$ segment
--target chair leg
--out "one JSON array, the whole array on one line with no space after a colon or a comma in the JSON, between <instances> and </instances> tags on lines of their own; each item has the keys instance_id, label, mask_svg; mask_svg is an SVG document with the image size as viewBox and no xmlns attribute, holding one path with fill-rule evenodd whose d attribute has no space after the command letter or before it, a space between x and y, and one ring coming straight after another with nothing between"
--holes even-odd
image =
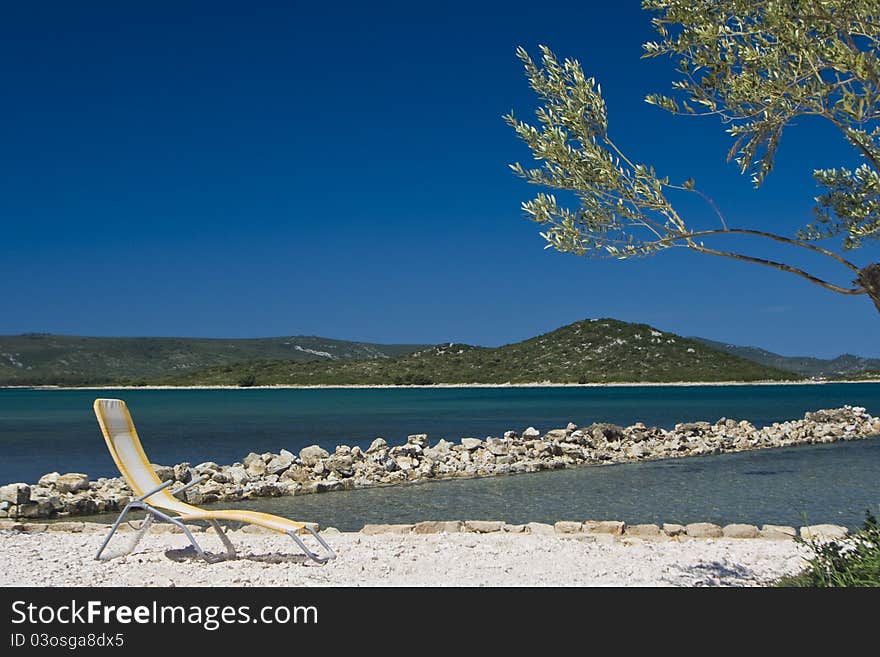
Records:
<instances>
[{"instance_id":1,"label":"chair leg","mask_svg":"<svg viewBox=\"0 0 880 657\"><path fill-rule=\"evenodd\" d=\"M325 542L321 536L310 527L305 527L324 549L328 555L320 556L308 548L295 532L291 531L286 532L297 544L304 553L311 559L318 563L323 564L338 557L329 545Z\"/></svg>"},{"instance_id":2,"label":"chair leg","mask_svg":"<svg viewBox=\"0 0 880 657\"><path fill-rule=\"evenodd\" d=\"M219 537L226 549L227 558L234 558L236 555L236 550L230 539L228 537L217 520L213 519L209 520L209 522Z\"/></svg>"},{"instance_id":3,"label":"chair leg","mask_svg":"<svg viewBox=\"0 0 880 657\"><path fill-rule=\"evenodd\" d=\"M126 505L120 514L110 530L96 554L94 558L96 560L100 560L102 554L120 525L130 510L137 508L144 508L143 504L133 502Z\"/></svg>"},{"instance_id":4,"label":"chair leg","mask_svg":"<svg viewBox=\"0 0 880 657\"><path fill-rule=\"evenodd\" d=\"M185 524L180 521L165 514L155 509L150 508L150 511L159 518L180 528L192 545L199 556L209 563L213 563L217 559L211 559L202 549L196 541L192 534Z\"/></svg>"}]
</instances>

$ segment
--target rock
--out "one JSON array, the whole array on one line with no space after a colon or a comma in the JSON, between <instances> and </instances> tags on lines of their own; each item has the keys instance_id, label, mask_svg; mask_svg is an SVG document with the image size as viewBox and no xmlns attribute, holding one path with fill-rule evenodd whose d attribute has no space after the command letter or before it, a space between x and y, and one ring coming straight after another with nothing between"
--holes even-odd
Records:
<instances>
[{"instance_id":1,"label":"rock","mask_svg":"<svg viewBox=\"0 0 880 657\"><path fill-rule=\"evenodd\" d=\"M265 471L269 474L273 474L277 475L282 473L290 467L294 459L280 454L273 457L265 467Z\"/></svg>"},{"instance_id":2,"label":"rock","mask_svg":"<svg viewBox=\"0 0 880 657\"><path fill-rule=\"evenodd\" d=\"M661 531L659 526L655 524L638 524L634 525L626 525L625 532L626 536L643 537L654 537L661 536Z\"/></svg>"},{"instance_id":3,"label":"rock","mask_svg":"<svg viewBox=\"0 0 880 657\"><path fill-rule=\"evenodd\" d=\"M617 442L624 438L625 434L623 428L617 425L606 423L596 423L590 427L590 432L594 439L599 440L603 439L608 442Z\"/></svg>"},{"instance_id":4,"label":"rock","mask_svg":"<svg viewBox=\"0 0 880 657\"><path fill-rule=\"evenodd\" d=\"M366 535L391 534L409 534L414 528L414 524L367 524L359 531Z\"/></svg>"},{"instance_id":5,"label":"rock","mask_svg":"<svg viewBox=\"0 0 880 657\"><path fill-rule=\"evenodd\" d=\"M407 444L415 445L421 448L425 448L428 447L428 434L415 434L407 436Z\"/></svg>"},{"instance_id":6,"label":"rock","mask_svg":"<svg viewBox=\"0 0 880 657\"><path fill-rule=\"evenodd\" d=\"M418 534L453 533L459 533L463 530L461 521L426 521L417 523L413 526L413 533Z\"/></svg>"},{"instance_id":7,"label":"rock","mask_svg":"<svg viewBox=\"0 0 880 657\"><path fill-rule=\"evenodd\" d=\"M491 521L469 520L464 522L464 527L466 531L478 533L493 533L502 531L504 524L502 521Z\"/></svg>"},{"instance_id":8,"label":"rock","mask_svg":"<svg viewBox=\"0 0 880 657\"><path fill-rule=\"evenodd\" d=\"M267 464L258 455L258 458L250 461L246 468L247 473L251 476L257 478L261 477L267 473Z\"/></svg>"},{"instance_id":9,"label":"rock","mask_svg":"<svg viewBox=\"0 0 880 657\"><path fill-rule=\"evenodd\" d=\"M524 440L534 440L540 437L540 431L533 427L529 427L522 432L522 436Z\"/></svg>"},{"instance_id":10,"label":"rock","mask_svg":"<svg viewBox=\"0 0 880 657\"><path fill-rule=\"evenodd\" d=\"M182 463L174 466L173 469L173 476L174 480L184 483L189 483L193 477L192 471L189 463Z\"/></svg>"},{"instance_id":11,"label":"rock","mask_svg":"<svg viewBox=\"0 0 880 657\"><path fill-rule=\"evenodd\" d=\"M55 483L60 475L58 472L52 472L46 474L39 478L38 485L46 487L54 487Z\"/></svg>"},{"instance_id":12,"label":"rock","mask_svg":"<svg viewBox=\"0 0 880 657\"><path fill-rule=\"evenodd\" d=\"M486 446L490 453L497 456L503 456L509 454L509 447L504 441L491 438L486 440Z\"/></svg>"},{"instance_id":13,"label":"rock","mask_svg":"<svg viewBox=\"0 0 880 657\"><path fill-rule=\"evenodd\" d=\"M250 478L244 467L240 466L231 466L226 469L225 473L229 479L233 484L240 485L250 482Z\"/></svg>"},{"instance_id":14,"label":"rock","mask_svg":"<svg viewBox=\"0 0 880 657\"><path fill-rule=\"evenodd\" d=\"M17 505L16 517L21 518L36 518L41 517L41 510L40 505L36 502L31 501Z\"/></svg>"},{"instance_id":15,"label":"rock","mask_svg":"<svg viewBox=\"0 0 880 657\"><path fill-rule=\"evenodd\" d=\"M729 524L723 527L722 532L723 536L729 538L746 539L757 538L759 535L758 527L748 524L735 524Z\"/></svg>"},{"instance_id":16,"label":"rock","mask_svg":"<svg viewBox=\"0 0 880 657\"><path fill-rule=\"evenodd\" d=\"M380 437L375 439L371 444L366 453L370 454L386 448L387 448L387 443L384 439Z\"/></svg>"},{"instance_id":17,"label":"rock","mask_svg":"<svg viewBox=\"0 0 880 657\"><path fill-rule=\"evenodd\" d=\"M463 448L469 451L475 450L483 445L483 443L481 440L474 438L461 438L461 444Z\"/></svg>"},{"instance_id":18,"label":"rock","mask_svg":"<svg viewBox=\"0 0 880 657\"><path fill-rule=\"evenodd\" d=\"M326 459L329 455L327 451L317 445L311 445L300 450L299 457L303 464L307 466L313 466L317 464L319 460Z\"/></svg>"},{"instance_id":19,"label":"rock","mask_svg":"<svg viewBox=\"0 0 880 657\"><path fill-rule=\"evenodd\" d=\"M288 459L292 462L296 459L295 455L289 451L285 449L281 449L279 452L279 456ZM330 529L332 528L327 528Z\"/></svg>"},{"instance_id":20,"label":"rock","mask_svg":"<svg viewBox=\"0 0 880 657\"><path fill-rule=\"evenodd\" d=\"M686 526L686 532L689 537L696 538L717 538L723 536L723 531L721 527L715 524L703 522L691 523Z\"/></svg>"},{"instance_id":21,"label":"rock","mask_svg":"<svg viewBox=\"0 0 880 657\"><path fill-rule=\"evenodd\" d=\"M517 432L512 430L509 430L504 432L503 436L505 440L515 440L519 437Z\"/></svg>"},{"instance_id":22,"label":"rock","mask_svg":"<svg viewBox=\"0 0 880 657\"><path fill-rule=\"evenodd\" d=\"M86 523L80 522L61 521L59 522L47 523L47 531L67 532L74 533L83 533L86 529Z\"/></svg>"},{"instance_id":23,"label":"rock","mask_svg":"<svg viewBox=\"0 0 880 657\"><path fill-rule=\"evenodd\" d=\"M0 501L8 502L11 505L27 504L31 500L31 489L29 485L25 483L13 483L0 487Z\"/></svg>"},{"instance_id":24,"label":"rock","mask_svg":"<svg viewBox=\"0 0 880 657\"><path fill-rule=\"evenodd\" d=\"M502 528L502 531L509 533L525 533L528 529L527 525L523 524L511 524L505 523Z\"/></svg>"},{"instance_id":25,"label":"rock","mask_svg":"<svg viewBox=\"0 0 880 657\"><path fill-rule=\"evenodd\" d=\"M281 480L288 480L300 483L303 483L311 479L311 474L307 468L299 466L293 465L286 470L281 476Z\"/></svg>"},{"instance_id":26,"label":"rock","mask_svg":"<svg viewBox=\"0 0 880 657\"><path fill-rule=\"evenodd\" d=\"M76 492L82 490L88 490L89 486L89 480L88 475L80 473L66 473L57 478L55 486L59 492Z\"/></svg>"},{"instance_id":27,"label":"rock","mask_svg":"<svg viewBox=\"0 0 880 657\"><path fill-rule=\"evenodd\" d=\"M555 535L555 530L554 526L546 523L531 522L526 524L527 533L539 535Z\"/></svg>"},{"instance_id":28,"label":"rock","mask_svg":"<svg viewBox=\"0 0 880 657\"><path fill-rule=\"evenodd\" d=\"M152 468L161 482L172 480L175 480L175 474L173 466L167 466L156 464L151 464ZM86 475L86 482L88 482L88 478Z\"/></svg>"},{"instance_id":29,"label":"rock","mask_svg":"<svg viewBox=\"0 0 880 657\"><path fill-rule=\"evenodd\" d=\"M581 533L583 529L583 523L572 521L559 521L555 523L554 528L555 532L561 534L566 534Z\"/></svg>"},{"instance_id":30,"label":"rock","mask_svg":"<svg viewBox=\"0 0 880 657\"><path fill-rule=\"evenodd\" d=\"M805 526L800 528L800 534L801 538L807 541L813 540L820 541L838 540L844 538L849 534L849 530L845 527L831 524L817 524L819 525Z\"/></svg>"},{"instance_id":31,"label":"rock","mask_svg":"<svg viewBox=\"0 0 880 657\"><path fill-rule=\"evenodd\" d=\"M797 531L794 527L786 526L770 525L766 524L761 527L760 536L762 538L777 540L789 540L794 539L797 535Z\"/></svg>"},{"instance_id":32,"label":"rock","mask_svg":"<svg viewBox=\"0 0 880 657\"><path fill-rule=\"evenodd\" d=\"M622 521L602 521L588 520L583 523L583 531L587 533L598 534L622 535L626 528L626 524Z\"/></svg>"},{"instance_id":33,"label":"rock","mask_svg":"<svg viewBox=\"0 0 880 657\"><path fill-rule=\"evenodd\" d=\"M262 456L258 454L251 452L241 461L245 468L247 468L254 463L263 462Z\"/></svg>"}]
</instances>

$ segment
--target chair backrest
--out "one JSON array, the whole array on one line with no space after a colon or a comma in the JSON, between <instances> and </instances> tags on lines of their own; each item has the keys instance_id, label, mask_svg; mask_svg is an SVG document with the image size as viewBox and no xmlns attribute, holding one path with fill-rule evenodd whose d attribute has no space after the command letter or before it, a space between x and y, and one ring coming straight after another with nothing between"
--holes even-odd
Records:
<instances>
[{"instance_id":1,"label":"chair backrest","mask_svg":"<svg viewBox=\"0 0 880 657\"><path fill-rule=\"evenodd\" d=\"M129 412L124 401L117 399L95 399L94 410L110 453L120 472L137 497L159 486L161 482L153 469L143 449ZM166 489L149 497L149 502L164 506L163 502L170 502L176 506L177 501Z\"/></svg>"}]
</instances>

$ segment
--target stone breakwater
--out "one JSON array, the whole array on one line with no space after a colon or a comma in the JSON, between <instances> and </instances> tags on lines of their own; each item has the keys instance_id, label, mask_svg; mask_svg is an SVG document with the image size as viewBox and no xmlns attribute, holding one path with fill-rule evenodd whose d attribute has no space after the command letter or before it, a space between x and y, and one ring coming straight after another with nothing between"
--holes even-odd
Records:
<instances>
[{"instance_id":1,"label":"stone breakwater","mask_svg":"<svg viewBox=\"0 0 880 657\"><path fill-rule=\"evenodd\" d=\"M389 446L383 438L376 438L366 450L345 445L337 446L332 454L317 445L305 447L296 454L282 449L279 453L249 454L240 462L225 466L209 461L193 466L186 462L172 466L153 465L160 480L187 484L195 477L205 478L183 494L189 503L201 504L409 483L435 479L468 478L533 472L563 468L735 452L758 449L862 439L880 434L880 420L861 407L848 406L805 413L804 419L782 422L759 428L749 422L723 418L715 422L684 422L669 430L638 423L625 427L604 423L581 426L573 424L543 432L533 427L483 439L464 437L457 444L442 439L431 446L427 434L411 434L404 445ZM0 487L0 518L21 519L53 518L118 511L128 503L132 492L120 477L91 480L85 473L52 473L42 476L36 484L13 483Z\"/></svg>"}]
</instances>

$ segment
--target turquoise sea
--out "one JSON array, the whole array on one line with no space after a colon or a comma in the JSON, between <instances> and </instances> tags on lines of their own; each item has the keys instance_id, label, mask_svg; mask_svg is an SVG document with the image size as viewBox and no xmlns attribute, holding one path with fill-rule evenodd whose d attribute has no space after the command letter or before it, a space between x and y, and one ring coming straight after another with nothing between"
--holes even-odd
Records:
<instances>
[{"instance_id":1,"label":"turquoise sea","mask_svg":"<svg viewBox=\"0 0 880 657\"><path fill-rule=\"evenodd\" d=\"M827 384L813 385L574 388L451 388L264 390L0 390L0 482L34 481L47 471L80 471L95 477L116 475L90 406L96 396L125 398L149 456L158 463L215 461L228 464L251 452L297 450L313 442L332 450L338 444L367 446L378 435L395 444L411 433L429 433L431 441L491 435L532 426L544 430L565 425L569 421L584 424L601 421L627 425L637 421L669 427L678 422L732 417L760 424L801 417L805 411L854 403L880 416L880 384ZM250 505L350 529L367 522L400 522L430 518L496 518L514 521L596 518L618 518L633 522L713 520L717 522L774 522L798 524L804 520L858 525L867 507L877 511L880 504L880 441L870 441L591 468L488 479L458 481L257 501Z\"/></svg>"}]
</instances>

